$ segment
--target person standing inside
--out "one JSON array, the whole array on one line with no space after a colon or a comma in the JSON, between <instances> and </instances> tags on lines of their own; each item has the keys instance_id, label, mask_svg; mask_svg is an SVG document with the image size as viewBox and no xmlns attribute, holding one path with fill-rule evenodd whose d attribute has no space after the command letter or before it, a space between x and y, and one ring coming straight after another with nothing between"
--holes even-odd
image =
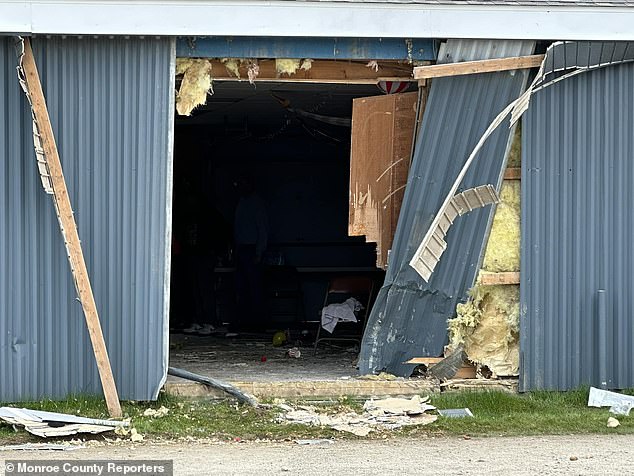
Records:
<instances>
[{"instance_id":1,"label":"person standing inside","mask_svg":"<svg viewBox=\"0 0 634 476\"><path fill-rule=\"evenodd\" d=\"M265 316L264 309L261 266L268 239L268 221L265 204L261 197L257 193L253 179L250 175L242 174L235 184L239 194L239 200L235 211L234 232L236 268L236 286L238 310L240 325L245 330L263 330Z\"/></svg>"}]
</instances>

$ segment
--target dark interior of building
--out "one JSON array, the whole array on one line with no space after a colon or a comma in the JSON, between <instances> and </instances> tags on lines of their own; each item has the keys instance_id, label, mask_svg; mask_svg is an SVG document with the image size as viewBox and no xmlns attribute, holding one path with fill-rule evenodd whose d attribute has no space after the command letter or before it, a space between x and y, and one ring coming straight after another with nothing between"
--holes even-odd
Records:
<instances>
[{"instance_id":1,"label":"dark interior of building","mask_svg":"<svg viewBox=\"0 0 634 476\"><path fill-rule=\"evenodd\" d=\"M376 244L366 242L363 236L348 237L348 224L351 115L353 98L380 95L381 91L374 85L356 85L262 82L252 85L245 80L214 83L214 94L189 117L176 116L174 166L173 235L170 326L173 334L181 333L245 339L256 335L269 341L276 332L284 332L288 345L312 346L319 326L320 313L329 287L337 278L366 277L372 282L371 296L359 298L369 303L382 283L384 272L376 267ZM240 270L241 248L236 236L236 210L244 192L241 184L246 181L253 189L253 194L264 209L267 239L265 251L255 258L257 271L256 284ZM358 324L351 332L359 337L364 327ZM358 315L363 319L369 312L369 307Z\"/></svg>"}]
</instances>

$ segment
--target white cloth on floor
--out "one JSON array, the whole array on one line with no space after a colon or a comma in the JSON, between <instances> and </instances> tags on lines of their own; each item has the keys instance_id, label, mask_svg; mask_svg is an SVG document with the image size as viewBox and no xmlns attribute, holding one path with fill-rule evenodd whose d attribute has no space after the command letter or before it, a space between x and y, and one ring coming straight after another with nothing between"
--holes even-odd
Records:
<instances>
[{"instance_id":1,"label":"white cloth on floor","mask_svg":"<svg viewBox=\"0 0 634 476\"><path fill-rule=\"evenodd\" d=\"M357 322L355 312L361 310L363 306L356 298L348 298L344 303L329 304L322 309L321 318L321 327L332 334L338 322Z\"/></svg>"}]
</instances>

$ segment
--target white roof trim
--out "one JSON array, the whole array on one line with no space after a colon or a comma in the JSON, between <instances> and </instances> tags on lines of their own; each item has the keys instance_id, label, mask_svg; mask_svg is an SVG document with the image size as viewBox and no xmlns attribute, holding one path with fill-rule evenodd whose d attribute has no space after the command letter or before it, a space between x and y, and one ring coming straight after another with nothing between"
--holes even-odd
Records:
<instances>
[{"instance_id":1,"label":"white roof trim","mask_svg":"<svg viewBox=\"0 0 634 476\"><path fill-rule=\"evenodd\" d=\"M383 37L505 39L586 40L634 40L634 8L621 7L470 5L463 4L441 5L390 3L226 0L222 1L146 1L42 0L36 1L14 0L0 0L0 33L194 36L212 35L229 36Z\"/></svg>"}]
</instances>

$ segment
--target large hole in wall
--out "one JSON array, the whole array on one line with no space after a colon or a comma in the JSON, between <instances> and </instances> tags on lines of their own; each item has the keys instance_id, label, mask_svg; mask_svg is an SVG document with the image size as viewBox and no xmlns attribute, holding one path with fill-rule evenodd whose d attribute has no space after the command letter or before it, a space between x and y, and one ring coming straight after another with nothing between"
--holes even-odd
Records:
<instances>
[{"instance_id":1,"label":"large hole in wall","mask_svg":"<svg viewBox=\"0 0 634 476\"><path fill-rule=\"evenodd\" d=\"M320 347L315 357L312 349L328 284L336 277L365 276L374 281L376 290L383 282L384 272L376 267L376 243L367 243L363 236L348 236L351 126L327 118L351 119L353 98L382 95L375 85L312 84L273 82L222 81L213 83L214 93L188 117L176 115L175 123L173 235L170 324L172 353L170 365L228 380L295 379L324 379L356 374L357 343L352 341ZM247 258L257 260L257 273L245 276L238 260L245 259L235 234L253 232L254 226L236 222L236 212L246 184L256 198L246 216L261 214L267 225L267 242L260 256ZM286 356L287 349L298 346L302 354L299 360ZM194 325L204 326L206 330L195 330Z\"/></svg>"}]
</instances>

